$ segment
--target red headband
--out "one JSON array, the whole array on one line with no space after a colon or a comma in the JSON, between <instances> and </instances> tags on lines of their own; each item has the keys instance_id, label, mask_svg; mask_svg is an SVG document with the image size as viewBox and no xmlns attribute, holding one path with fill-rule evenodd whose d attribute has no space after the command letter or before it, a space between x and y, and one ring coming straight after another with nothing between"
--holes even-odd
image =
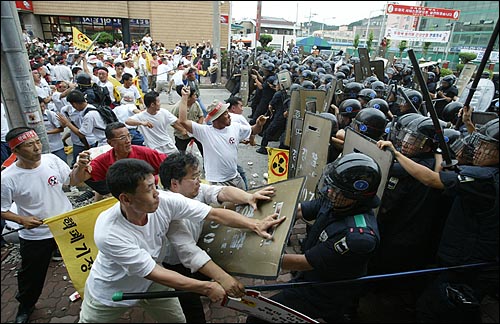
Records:
<instances>
[{"instance_id":1,"label":"red headband","mask_svg":"<svg viewBox=\"0 0 500 324\"><path fill-rule=\"evenodd\" d=\"M18 146L19 145L32 138L34 138L38 137L37 133L33 130L31 130L26 132L25 132L12 139L8 142L9 148L12 150Z\"/></svg>"},{"instance_id":2,"label":"red headband","mask_svg":"<svg viewBox=\"0 0 500 324\"><path fill-rule=\"evenodd\" d=\"M222 106L223 105L222 102L219 102L217 106L209 113L208 114L205 119L207 121L211 120L213 116L214 116L218 113Z\"/></svg>"}]
</instances>

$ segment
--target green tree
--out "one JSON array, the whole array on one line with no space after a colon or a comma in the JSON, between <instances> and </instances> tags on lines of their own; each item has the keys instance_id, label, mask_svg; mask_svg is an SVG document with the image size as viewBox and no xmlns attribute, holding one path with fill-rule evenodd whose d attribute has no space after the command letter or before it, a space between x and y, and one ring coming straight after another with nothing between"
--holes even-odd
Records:
<instances>
[{"instance_id":1,"label":"green tree","mask_svg":"<svg viewBox=\"0 0 500 324\"><path fill-rule=\"evenodd\" d=\"M114 41L113 35L107 32L99 32L92 36L91 39L95 39L96 35L99 34L99 39L98 37L97 43L103 44L106 43L112 44Z\"/></svg>"},{"instance_id":2,"label":"green tree","mask_svg":"<svg viewBox=\"0 0 500 324\"><path fill-rule=\"evenodd\" d=\"M367 46L368 54L370 54L370 53L372 49L372 48L374 37L373 31L370 31L366 44Z\"/></svg>"},{"instance_id":3,"label":"green tree","mask_svg":"<svg viewBox=\"0 0 500 324\"><path fill-rule=\"evenodd\" d=\"M444 77L448 75L452 75L453 73L454 72L450 69L446 68L442 68L441 67L440 72L441 77Z\"/></svg>"},{"instance_id":4,"label":"green tree","mask_svg":"<svg viewBox=\"0 0 500 324\"><path fill-rule=\"evenodd\" d=\"M405 50L407 47L407 41L405 40L401 40L400 44L399 45L400 58L402 59L402 55Z\"/></svg>"},{"instance_id":5,"label":"green tree","mask_svg":"<svg viewBox=\"0 0 500 324\"><path fill-rule=\"evenodd\" d=\"M267 47L267 46L273 39L272 35L266 34L261 34L259 40L260 44L261 42L262 47Z\"/></svg>"},{"instance_id":6,"label":"green tree","mask_svg":"<svg viewBox=\"0 0 500 324\"><path fill-rule=\"evenodd\" d=\"M477 58L477 54L470 52L460 52L458 56L462 64L466 64L471 61Z\"/></svg>"},{"instance_id":7,"label":"green tree","mask_svg":"<svg viewBox=\"0 0 500 324\"><path fill-rule=\"evenodd\" d=\"M359 34L356 34L354 38L353 45L355 52L359 46L359 42L360 38Z\"/></svg>"}]
</instances>

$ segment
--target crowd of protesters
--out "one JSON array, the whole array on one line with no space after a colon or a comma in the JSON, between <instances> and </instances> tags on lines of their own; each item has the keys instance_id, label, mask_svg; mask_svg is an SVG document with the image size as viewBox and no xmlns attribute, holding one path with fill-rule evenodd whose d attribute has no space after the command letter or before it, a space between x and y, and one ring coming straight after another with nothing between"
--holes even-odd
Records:
<instances>
[{"instance_id":1,"label":"crowd of protesters","mask_svg":"<svg viewBox=\"0 0 500 324\"><path fill-rule=\"evenodd\" d=\"M347 58L341 53L332 58L321 57L319 50L300 58L295 47L286 52L260 52L254 55L248 50L232 49L233 77L240 83L243 69L249 69L253 92L248 101L252 109L248 123L233 123L229 110L245 104L234 89L226 103L212 102L206 110L200 100L196 81L206 71L212 85L218 84L215 75L220 64L209 41L191 47L189 42L179 43L170 51L146 34L139 42L102 44L90 53L76 51L67 37L57 37L51 46L24 33L37 94L51 141L51 154L41 154L41 142L34 130L27 128L12 128L2 140L19 159L2 172L2 218L22 224L20 235L23 263L19 278L19 308L16 322L27 322L41 293L49 261L56 246L42 219L70 209L62 188L83 181L102 196L112 194L119 202L100 216L95 240L101 249L88 281L80 320L105 322L117 319L133 302L109 305L109 287L128 289L130 285L147 291L177 289L195 291L219 302L224 296L243 297L243 285L220 269L194 244L197 234L177 224L182 241L169 231L170 223L188 217L199 225L207 218L237 227L251 228L262 237L268 237L267 229L282 221L270 216L263 221L250 220L223 209L209 207L158 187L158 176L166 178L169 171L161 167L170 157L183 157L187 140L196 140L205 153L204 166L208 180L215 186L232 186L247 189L237 165L238 142L255 144L255 134L262 137L257 153L266 154L268 141L280 141L280 148L288 149L284 139L291 93L300 89L328 91L335 86L335 96L324 115L333 123L328 159L314 199L297 205L297 217L312 221L300 254L285 254L282 268L296 271L293 282L328 281L357 278L364 275L416 270L431 266L453 266L498 260L498 115L483 123L474 122L471 107L459 105L455 76L441 76L438 63L426 69L428 87L443 129L451 129L460 119L464 125L447 136L450 152L459 162L456 170L443 168L438 132L413 81L415 67L395 62L357 82L354 66L360 58ZM486 271L459 273L449 271L420 286L415 294L416 315L421 322L434 322L446 319L476 321L479 315L479 304L484 295L498 293L498 276ZM355 315L358 299L364 292L355 289L306 288L285 289L271 298L312 317L329 321L343 321ZM348 127L377 143L377 147L394 153L394 160L383 196L375 195L381 179L380 167L374 159L362 153L341 154ZM159 257L167 232L184 266L215 279L210 283L189 278L161 267ZM176 299L143 305L157 319L185 320L183 309ZM30 202L40 198L48 176L51 188L50 199L65 201L59 208L34 206ZM200 171L195 163L184 167L185 175L171 181L174 185L194 182L199 191ZM172 89L182 97L172 113L160 108L159 92L171 93ZM69 163L61 153L62 133L66 127L73 143L73 161ZM117 120L107 124L96 109L102 105L111 107ZM108 152L92 160L88 149L108 144L112 147ZM41 175L39 180L25 176L20 184L15 179L34 172ZM288 74L291 84L287 87L277 75ZM175 139L170 139L165 129L175 127ZM22 185L35 188L30 194L23 193ZM487 110L498 114L498 101ZM42 240L35 253L29 249ZM119 227L118 234L112 232L111 225ZM261 320L249 316L248 323ZM376 219L374 209L380 208Z\"/></svg>"}]
</instances>

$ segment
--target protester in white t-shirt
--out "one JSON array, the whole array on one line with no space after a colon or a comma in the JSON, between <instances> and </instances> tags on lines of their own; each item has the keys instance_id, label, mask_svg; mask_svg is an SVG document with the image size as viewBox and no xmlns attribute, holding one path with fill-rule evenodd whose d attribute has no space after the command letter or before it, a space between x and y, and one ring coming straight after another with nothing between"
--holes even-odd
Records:
<instances>
[{"instance_id":1,"label":"protester in white t-shirt","mask_svg":"<svg viewBox=\"0 0 500 324\"><path fill-rule=\"evenodd\" d=\"M144 99L146 106L146 110L127 119L126 124L132 126L139 126L139 130L143 134L144 140L144 145L163 153L169 154L179 152L174 142L169 133L169 127L171 126L180 131L185 132L183 128L176 117L166 109L161 109L159 94L153 91L146 93Z\"/></svg>"},{"instance_id":2,"label":"protester in white t-shirt","mask_svg":"<svg viewBox=\"0 0 500 324\"><path fill-rule=\"evenodd\" d=\"M136 300L113 301L112 296L117 291L127 292L168 291L175 289L186 290L208 296L212 302L220 302L225 296L240 297L244 296L244 285L232 277L224 274L221 268L214 263L205 252L199 248L186 230L181 227L179 231L169 232L170 223L175 220L188 219L197 222L204 220L213 220L228 226L251 229L263 238L270 238L267 229L280 223L283 219L275 220L276 214L267 217L262 221L246 217L228 209L214 208L187 198L179 194L156 190L154 170L147 162L136 159L121 159L113 164L107 172L106 181L113 196L119 200L114 206L100 214L95 225L94 240L99 251L86 281L85 294L80 313L80 322L87 323L112 322L118 320L122 314L135 305L141 305L157 322L186 322L177 298L159 298L150 300L146 303ZM158 264L162 259L162 253L167 235L172 242L185 241L183 249L177 251L183 263L217 281L201 281L186 277L174 271L168 270ZM84 169L88 165L81 165Z\"/></svg>"},{"instance_id":3,"label":"protester in white t-shirt","mask_svg":"<svg viewBox=\"0 0 500 324\"><path fill-rule=\"evenodd\" d=\"M231 118L227 110L229 104L224 104L215 100L207 109L208 113L204 122L212 121L212 125L202 125L195 123L187 119L187 103L190 91L189 87L182 88L182 102L179 112L179 119L182 126L198 140L203 144L204 152L204 168L207 180L212 184L232 185L245 190L245 185L244 181L237 170L238 154L238 143L248 138L252 134L259 134L268 117L261 115L254 126L248 126L235 123L231 123Z\"/></svg>"},{"instance_id":4,"label":"protester in white t-shirt","mask_svg":"<svg viewBox=\"0 0 500 324\"><path fill-rule=\"evenodd\" d=\"M199 160L193 155L189 153L174 153L162 162L159 173L161 182L166 190L176 193L180 193L184 196L211 206L220 206L224 203L230 203L243 205L248 204L255 210L257 209L257 204L259 200L270 200L274 193L274 187L266 187L252 194L232 186L225 186L211 185L200 183L200 175ZM201 301L199 296L178 296L188 323L204 323L206 322ZM168 239L165 244L166 248L166 255L163 262L164 267L190 277L198 278L198 273L192 274L190 269L183 266L174 246ZM198 241L202 232L204 221L196 222L187 219L177 220L172 222L169 231L176 231L179 222L182 222L191 234L194 241Z\"/></svg>"}]
</instances>

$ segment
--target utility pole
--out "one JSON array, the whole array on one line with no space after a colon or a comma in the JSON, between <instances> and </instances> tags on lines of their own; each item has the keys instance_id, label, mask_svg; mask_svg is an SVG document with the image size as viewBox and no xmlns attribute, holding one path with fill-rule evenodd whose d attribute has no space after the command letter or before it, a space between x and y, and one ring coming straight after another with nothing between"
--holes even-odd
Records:
<instances>
[{"instance_id":1,"label":"utility pole","mask_svg":"<svg viewBox=\"0 0 500 324\"><path fill-rule=\"evenodd\" d=\"M456 24L456 22L452 22L452 28L449 39L448 40L446 48L445 56L444 61L447 61L448 53L450 49L452 41L455 28Z\"/></svg>"},{"instance_id":2,"label":"utility pole","mask_svg":"<svg viewBox=\"0 0 500 324\"><path fill-rule=\"evenodd\" d=\"M213 41L214 39L213 45L214 53L218 55L217 56L219 63L219 67L217 70L217 80L216 84L221 82L222 59L220 47L221 43L220 34L220 8L219 1L217 0L213 2Z\"/></svg>"},{"instance_id":3,"label":"utility pole","mask_svg":"<svg viewBox=\"0 0 500 324\"><path fill-rule=\"evenodd\" d=\"M1 8L1 97L4 102L7 116L11 128L20 127L30 127L34 129L38 135L43 145L42 153L49 153L50 149L41 111L34 82L29 64L29 60L22 36L21 27L16 7L14 1L1 1Z\"/></svg>"},{"instance_id":4,"label":"utility pole","mask_svg":"<svg viewBox=\"0 0 500 324\"><path fill-rule=\"evenodd\" d=\"M261 20L261 15L262 1L257 1L257 13L256 22L255 41L255 57L257 57L257 42L258 42L260 38Z\"/></svg>"}]
</instances>

